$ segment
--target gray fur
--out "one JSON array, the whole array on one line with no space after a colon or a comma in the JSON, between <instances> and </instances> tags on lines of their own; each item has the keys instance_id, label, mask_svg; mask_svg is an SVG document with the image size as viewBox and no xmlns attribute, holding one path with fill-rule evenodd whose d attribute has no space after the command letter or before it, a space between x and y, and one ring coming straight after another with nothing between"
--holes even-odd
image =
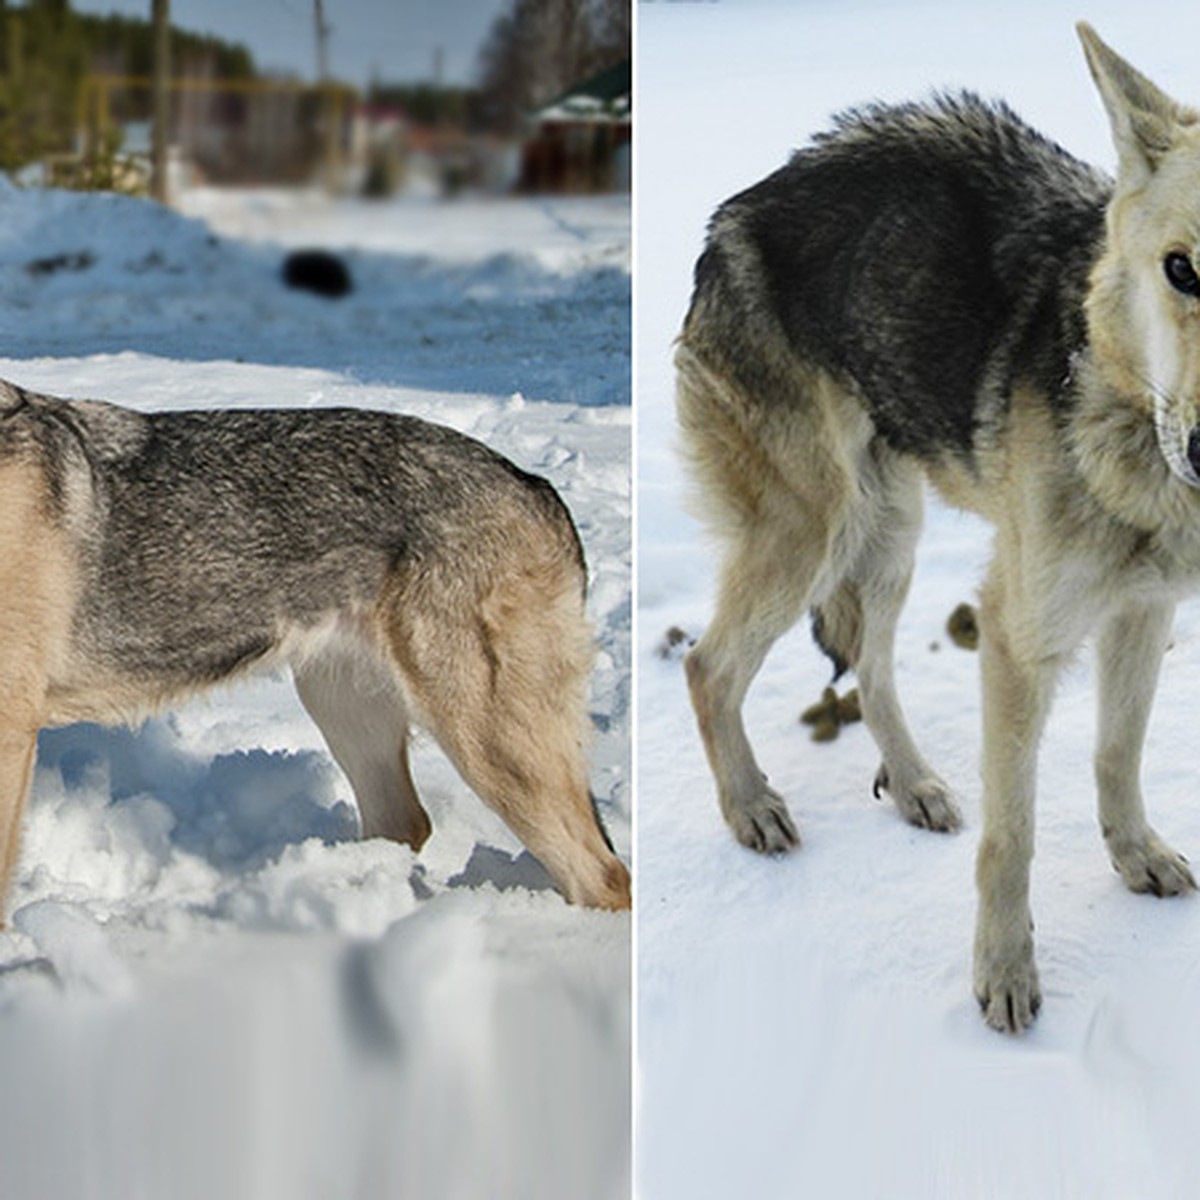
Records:
<instances>
[{"instance_id":1,"label":"gray fur","mask_svg":"<svg viewBox=\"0 0 1200 1200\"><path fill-rule=\"evenodd\" d=\"M1013 386L1027 382L1055 396L1086 336L1082 308L1088 273L1099 252L1111 182L1024 124L1009 108L967 94L939 97L928 104L874 105L842 114L783 168L723 204L712 220L684 333L690 344L741 382L761 404L787 404L797 398L768 374L781 334L792 353L852 384L868 408L879 434L891 448L927 459L951 451L967 457L1002 422Z\"/></svg>"},{"instance_id":2,"label":"gray fur","mask_svg":"<svg viewBox=\"0 0 1200 1200\"><path fill-rule=\"evenodd\" d=\"M68 474L87 483L88 505L78 529L86 582L76 642L97 664L148 680L184 684L198 677L214 682L270 653L283 626L312 627L333 611L369 605L390 572L418 570L433 558L469 565L472 541L504 532L486 528L499 492L572 543L583 573L583 552L569 515L551 487L471 438L416 418L354 409L299 409L142 413L99 402L66 402L13 388L17 401L0 425L0 456L33 446L60 496Z\"/></svg>"},{"instance_id":3,"label":"gray fur","mask_svg":"<svg viewBox=\"0 0 1200 1200\"><path fill-rule=\"evenodd\" d=\"M0 588L9 631L24 624L29 637L0 643L0 682L10 701L0 716L0 890L17 853L14 817L25 794L36 728L81 719L130 720L265 662L292 664L302 698L356 790L365 834L393 837L419 847L431 830L407 767L409 723L427 724L469 783L543 860L571 900L608 907L629 906L629 874L613 853L589 796L583 751L586 681L593 649L584 611L586 573L582 547L570 514L552 487L470 437L416 418L354 409L139 413L101 402L59 400L0 383L0 557Z\"/></svg>"}]
</instances>

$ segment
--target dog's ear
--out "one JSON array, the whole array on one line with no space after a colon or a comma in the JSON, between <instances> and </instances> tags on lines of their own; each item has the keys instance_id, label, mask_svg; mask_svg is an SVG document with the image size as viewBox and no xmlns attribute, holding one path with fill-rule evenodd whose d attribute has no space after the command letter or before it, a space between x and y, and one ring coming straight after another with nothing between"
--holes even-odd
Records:
<instances>
[{"instance_id":1,"label":"dog's ear","mask_svg":"<svg viewBox=\"0 0 1200 1200\"><path fill-rule=\"evenodd\" d=\"M1174 101L1103 42L1090 25L1081 21L1076 26L1090 70L1109 116L1122 180L1132 183L1144 181L1175 143L1182 128L1198 123L1200 114Z\"/></svg>"}]
</instances>

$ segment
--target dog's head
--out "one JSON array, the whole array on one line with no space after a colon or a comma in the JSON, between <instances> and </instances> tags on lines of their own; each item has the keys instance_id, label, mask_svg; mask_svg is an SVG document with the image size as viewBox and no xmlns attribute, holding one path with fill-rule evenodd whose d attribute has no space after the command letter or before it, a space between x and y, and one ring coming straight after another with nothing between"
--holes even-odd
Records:
<instances>
[{"instance_id":1,"label":"dog's head","mask_svg":"<svg viewBox=\"0 0 1200 1200\"><path fill-rule=\"evenodd\" d=\"M1119 161L1116 187L1109 209L1107 246L1094 272L1089 307L1089 327L1093 349L1126 394L1132 394L1152 412L1159 447L1174 476L1200 490L1200 113L1172 100L1107 46L1086 23L1077 26L1091 72L1108 114Z\"/></svg>"}]
</instances>

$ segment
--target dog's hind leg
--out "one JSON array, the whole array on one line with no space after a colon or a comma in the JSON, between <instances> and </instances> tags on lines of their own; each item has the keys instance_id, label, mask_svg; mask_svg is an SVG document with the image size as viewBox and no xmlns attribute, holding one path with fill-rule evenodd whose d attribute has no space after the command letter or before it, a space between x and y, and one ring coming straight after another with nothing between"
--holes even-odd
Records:
<instances>
[{"instance_id":1,"label":"dog's hind leg","mask_svg":"<svg viewBox=\"0 0 1200 1200\"><path fill-rule=\"evenodd\" d=\"M714 618L686 661L688 685L706 755L715 778L722 813L738 841L765 854L786 851L800 842L782 797L768 785L749 744L740 710L748 690L773 643L797 622L828 579L855 495L854 462L871 431L862 409L842 388L817 372L789 373L762 383L772 402L751 395L704 363L684 341L677 352L677 408L684 442L699 488L696 500L725 544Z\"/></svg>"},{"instance_id":2,"label":"dog's hind leg","mask_svg":"<svg viewBox=\"0 0 1200 1200\"><path fill-rule=\"evenodd\" d=\"M838 664L853 667L858 679L863 717L883 757L874 787L889 792L902 815L913 825L939 831L957 830L962 818L947 786L928 765L914 742L899 702L894 679L894 645L896 624L908 592L922 515L922 481L917 469L880 449L873 491L877 497L857 558L830 600L816 611L818 640ZM827 621L824 614L856 609L857 620Z\"/></svg>"},{"instance_id":3,"label":"dog's hind leg","mask_svg":"<svg viewBox=\"0 0 1200 1200\"><path fill-rule=\"evenodd\" d=\"M1142 747L1162 657L1169 639L1174 606L1166 603L1140 602L1112 615L1102 627L1098 643L1099 707L1095 771L1098 790L1100 824L1112 861L1130 890L1163 896L1181 894L1197 886L1186 859L1164 843L1147 822L1139 781Z\"/></svg>"},{"instance_id":4,"label":"dog's hind leg","mask_svg":"<svg viewBox=\"0 0 1200 1200\"><path fill-rule=\"evenodd\" d=\"M550 546L535 536L522 545L522 528L514 523L501 561L488 563L486 552L477 548L479 579L462 579L462 566L431 564L385 599L381 619L399 672L421 718L471 788L492 808L545 866L570 902L601 908L630 908L630 879L601 826L589 792L585 755L587 682L594 656L592 634L583 614L581 569L574 547Z\"/></svg>"},{"instance_id":5,"label":"dog's hind leg","mask_svg":"<svg viewBox=\"0 0 1200 1200\"><path fill-rule=\"evenodd\" d=\"M420 849L431 833L431 824L413 785L408 762L409 713L390 665L380 660L373 648L364 644L343 644L339 642L295 666L293 673L299 698L321 731L333 757L349 779L355 793L364 837L386 837Z\"/></svg>"},{"instance_id":6,"label":"dog's hind leg","mask_svg":"<svg viewBox=\"0 0 1200 1200\"><path fill-rule=\"evenodd\" d=\"M782 797L769 784L754 757L742 720L742 706L748 689L775 641L799 620L825 557L826 540L805 535L813 532L772 526L749 531L729 548L722 564L715 616L685 661L688 685L705 751L716 781L721 812L739 842L764 854L785 851L799 843L799 836Z\"/></svg>"}]
</instances>

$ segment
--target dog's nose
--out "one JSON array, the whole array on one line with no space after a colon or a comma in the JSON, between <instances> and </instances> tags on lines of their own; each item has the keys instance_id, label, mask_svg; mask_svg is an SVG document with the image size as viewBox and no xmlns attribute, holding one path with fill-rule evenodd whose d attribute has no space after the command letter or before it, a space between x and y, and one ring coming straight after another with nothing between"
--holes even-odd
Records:
<instances>
[{"instance_id":1,"label":"dog's nose","mask_svg":"<svg viewBox=\"0 0 1200 1200\"><path fill-rule=\"evenodd\" d=\"M1187 450L1187 459L1193 470L1200 476L1200 425L1193 428L1189 436Z\"/></svg>"}]
</instances>

